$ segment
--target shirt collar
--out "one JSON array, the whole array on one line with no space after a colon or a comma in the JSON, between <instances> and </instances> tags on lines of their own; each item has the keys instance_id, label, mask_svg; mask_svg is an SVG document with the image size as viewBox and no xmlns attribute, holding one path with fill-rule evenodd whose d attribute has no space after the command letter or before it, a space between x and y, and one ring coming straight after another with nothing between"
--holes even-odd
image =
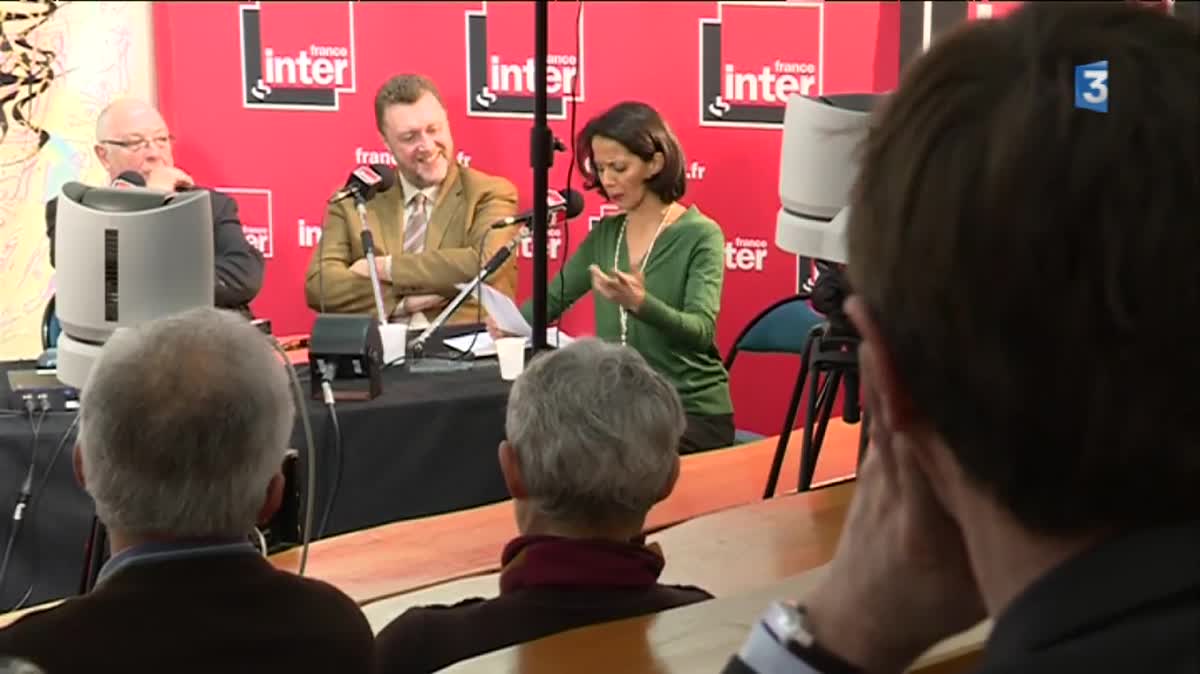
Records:
<instances>
[{"instance_id":1,"label":"shirt collar","mask_svg":"<svg viewBox=\"0 0 1200 674\"><path fill-rule=\"evenodd\" d=\"M236 539L209 539L201 541L168 541L147 543L126 548L109 559L102 567L96 579L97 586L120 571L132 566L184 559L241 554L259 555L259 551L247 541Z\"/></svg>"},{"instance_id":2,"label":"shirt collar","mask_svg":"<svg viewBox=\"0 0 1200 674\"><path fill-rule=\"evenodd\" d=\"M987 659L999 661L1023 653L1044 648L1072 635L1087 631L1154 602L1200 588L1200 522L1194 521L1119 535L1101 543L1043 575L1018 596L996 619L987 648Z\"/></svg>"},{"instance_id":3,"label":"shirt collar","mask_svg":"<svg viewBox=\"0 0 1200 674\"><path fill-rule=\"evenodd\" d=\"M417 188L405 178L402 172L396 171L403 191L404 207L407 208L411 205L413 199L417 193L423 194L426 199L427 207L431 208L436 202L439 186L435 185L422 189Z\"/></svg>"}]
</instances>

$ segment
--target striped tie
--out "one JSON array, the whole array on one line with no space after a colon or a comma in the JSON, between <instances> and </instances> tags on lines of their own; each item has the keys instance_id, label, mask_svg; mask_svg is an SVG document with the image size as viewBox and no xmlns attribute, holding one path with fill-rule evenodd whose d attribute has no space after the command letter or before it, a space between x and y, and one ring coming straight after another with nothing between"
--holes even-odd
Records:
<instances>
[{"instance_id":1,"label":"striped tie","mask_svg":"<svg viewBox=\"0 0 1200 674\"><path fill-rule=\"evenodd\" d=\"M424 194L419 192L413 197L415 208L405 228L404 252L412 254L419 253L423 250L428 221L425 207L426 201Z\"/></svg>"}]
</instances>

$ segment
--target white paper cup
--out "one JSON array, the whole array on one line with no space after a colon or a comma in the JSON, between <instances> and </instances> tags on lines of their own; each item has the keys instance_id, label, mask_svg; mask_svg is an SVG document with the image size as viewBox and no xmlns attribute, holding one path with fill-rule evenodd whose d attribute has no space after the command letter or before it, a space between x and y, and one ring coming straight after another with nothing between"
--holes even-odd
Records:
<instances>
[{"instance_id":1,"label":"white paper cup","mask_svg":"<svg viewBox=\"0 0 1200 674\"><path fill-rule=\"evenodd\" d=\"M384 366L401 363L404 361L406 353L407 337L407 325L403 323L388 323L379 325L383 352L383 362Z\"/></svg>"},{"instance_id":2,"label":"white paper cup","mask_svg":"<svg viewBox=\"0 0 1200 674\"><path fill-rule=\"evenodd\" d=\"M495 341L501 378L507 381L514 380L523 372L526 341L524 337L503 337Z\"/></svg>"}]
</instances>

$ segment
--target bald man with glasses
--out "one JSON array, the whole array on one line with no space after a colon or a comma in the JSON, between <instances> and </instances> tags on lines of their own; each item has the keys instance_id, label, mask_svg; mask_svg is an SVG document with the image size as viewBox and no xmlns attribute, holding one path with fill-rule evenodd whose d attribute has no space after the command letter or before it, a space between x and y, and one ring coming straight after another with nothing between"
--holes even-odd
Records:
<instances>
[{"instance_id":1,"label":"bald man with glasses","mask_svg":"<svg viewBox=\"0 0 1200 674\"><path fill-rule=\"evenodd\" d=\"M174 139L159 111L147 103L134 99L120 99L108 105L100 114L97 121L97 142L93 150L112 181L125 172L134 171L146 180L146 187L164 191L174 191L198 187L193 179L174 164L173 149ZM260 252L246 240L238 214L237 203L227 195L209 189L213 220L215 271L214 301L217 307L236 310L249 317L249 304L261 290L264 274L264 260ZM46 204L47 234L50 240L50 262L54 265L54 244L57 196Z\"/></svg>"}]
</instances>

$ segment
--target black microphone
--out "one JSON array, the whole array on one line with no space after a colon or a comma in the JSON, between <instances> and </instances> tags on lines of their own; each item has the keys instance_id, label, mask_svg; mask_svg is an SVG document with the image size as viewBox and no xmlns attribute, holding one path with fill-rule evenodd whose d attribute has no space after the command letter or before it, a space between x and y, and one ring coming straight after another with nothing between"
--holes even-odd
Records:
<instances>
[{"instance_id":1,"label":"black microphone","mask_svg":"<svg viewBox=\"0 0 1200 674\"><path fill-rule=\"evenodd\" d=\"M367 231L366 202L380 191L385 191L394 185L396 178L394 170L382 164L372 164L368 166L360 166L353 171L347 180L345 187L333 195L327 202L331 204L349 197L354 197L356 211L363 231ZM318 292L320 313L325 313L323 263L318 268ZM325 238L322 234L318 243L318 256L323 262L324 258L323 247Z\"/></svg>"},{"instance_id":2,"label":"black microphone","mask_svg":"<svg viewBox=\"0 0 1200 674\"><path fill-rule=\"evenodd\" d=\"M578 216L584 209L584 198L580 193L568 187L560 192L553 190L548 190L547 197L548 213L552 213L558 210L564 210L567 219ZM500 229L514 225L528 223L534 216L534 210L532 209L505 218L491 225L491 229Z\"/></svg>"},{"instance_id":3,"label":"black microphone","mask_svg":"<svg viewBox=\"0 0 1200 674\"><path fill-rule=\"evenodd\" d=\"M140 187L145 187L147 183L143 175L137 171L127 170L122 172L111 181L111 186L117 188Z\"/></svg>"},{"instance_id":4,"label":"black microphone","mask_svg":"<svg viewBox=\"0 0 1200 674\"><path fill-rule=\"evenodd\" d=\"M560 193L553 190L548 190L548 215L560 210L565 211L565 217L569 219L577 216L584 210L584 200L581 194L573 189L567 188ZM498 251L494 255L483 267L484 278L494 272L509 258L516 247L529 233L523 226L522 232L505 246ZM526 222L532 219L534 211L530 210L507 218L492 226L492 228L503 228L513 224Z\"/></svg>"},{"instance_id":5,"label":"black microphone","mask_svg":"<svg viewBox=\"0 0 1200 674\"><path fill-rule=\"evenodd\" d=\"M364 201L369 200L375 193L388 190L395 182L395 172L384 165L380 164L373 164L369 166L360 166L353 171L347 180L345 187L338 191L329 199L328 203L333 203L349 197Z\"/></svg>"}]
</instances>

